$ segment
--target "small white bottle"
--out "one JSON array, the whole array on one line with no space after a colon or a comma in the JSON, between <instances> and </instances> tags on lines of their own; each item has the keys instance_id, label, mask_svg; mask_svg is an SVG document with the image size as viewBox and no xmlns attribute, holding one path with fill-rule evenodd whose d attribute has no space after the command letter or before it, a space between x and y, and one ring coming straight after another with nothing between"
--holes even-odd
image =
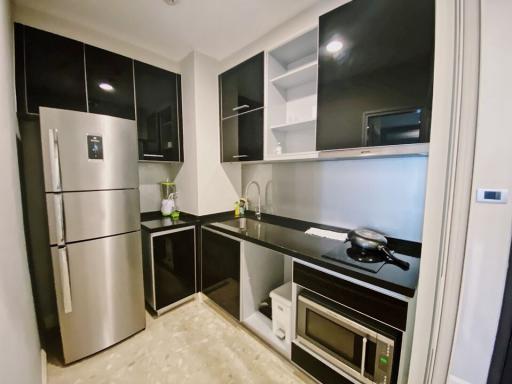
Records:
<instances>
[{"instance_id":1,"label":"small white bottle","mask_svg":"<svg viewBox=\"0 0 512 384\"><path fill-rule=\"evenodd\" d=\"M281 155L282 153L282 147L280 142L277 142L277 145L275 149L275 154L277 155Z\"/></svg>"}]
</instances>

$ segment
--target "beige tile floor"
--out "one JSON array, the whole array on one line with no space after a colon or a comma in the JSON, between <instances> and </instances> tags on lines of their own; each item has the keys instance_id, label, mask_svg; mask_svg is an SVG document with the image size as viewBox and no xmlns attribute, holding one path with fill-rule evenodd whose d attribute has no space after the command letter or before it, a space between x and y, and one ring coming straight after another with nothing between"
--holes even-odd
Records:
<instances>
[{"instance_id":1,"label":"beige tile floor","mask_svg":"<svg viewBox=\"0 0 512 384\"><path fill-rule=\"evenodd\" d=\"M147 316L147 329L120 344L65 368L49 362L47 369L48 375L48 384L156 384L179 383L207 384L224 383L259 383L263 384L276 383L313 383L309 379L283 358L242 327L227 319L207 304L199 300L195 300L171 311L156 319Z\"/></svg>"}]
</instances>

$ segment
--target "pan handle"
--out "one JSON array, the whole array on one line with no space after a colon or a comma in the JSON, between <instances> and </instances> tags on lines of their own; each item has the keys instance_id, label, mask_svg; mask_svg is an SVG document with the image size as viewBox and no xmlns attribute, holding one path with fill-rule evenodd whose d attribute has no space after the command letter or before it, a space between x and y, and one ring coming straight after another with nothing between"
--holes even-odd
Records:
<instances>
[{"instance_id":1,"label":"pan handle","mask_svg":"<svg viewBox=\"0 0 512 384\"><path fill-rule=\"evenodd\" d=\"M404 270L409 270L410 266L408 262L402 260L394 256L392 252L389 249L389 248L384 245L378 245L378 250L383 252L386 256L389 262L393 263L399 267Z\"/></svg>"}]
</instances>

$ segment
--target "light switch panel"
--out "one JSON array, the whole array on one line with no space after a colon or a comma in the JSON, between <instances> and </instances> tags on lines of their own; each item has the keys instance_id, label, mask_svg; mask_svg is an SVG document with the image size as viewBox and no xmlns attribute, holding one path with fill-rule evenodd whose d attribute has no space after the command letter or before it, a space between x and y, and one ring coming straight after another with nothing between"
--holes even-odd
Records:
<instances>
[{"instance_id":1,"label":"light switch panel","mask_svg":"<svg viewBox=\"0 0 512 384\"><path fill-rule=\"evenodd\" d=\"M477 191L477 202L489 203L500 204L506 204L508 200L508 189L496 189L478 188Z\"/></svg>"}]
</instances>

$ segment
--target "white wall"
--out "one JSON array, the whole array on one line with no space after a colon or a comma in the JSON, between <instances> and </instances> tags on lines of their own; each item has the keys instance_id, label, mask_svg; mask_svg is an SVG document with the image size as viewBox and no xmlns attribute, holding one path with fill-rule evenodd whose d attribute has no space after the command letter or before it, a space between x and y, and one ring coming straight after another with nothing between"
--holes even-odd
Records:
<instances>
[{"instance_id":1,"label":"white wall","mask_svg":"<svg viewBox=\"0 0 512 384\"><path fill-rule=\"evenodd\" d=\"M471 201L470 215L462 289L454 347L452 354L450 373L455 381L462 380L472 384L485 383L492 354L499 318L508 263L512 230L512 202L510 198L507 205L484 204ZM481 0L481 63L479 104L473 186L473 197L479 187L512 189L512 127L510 123L510 112L512 108L512 72L512 43L506 34L510 29L510 15L512 15L512 2L508 0Z\"/></svg>"},{"instance_id":2,"label":"white wall","mask_svg":"<svg viewBox=\"0 0 512 384\"><path fill-rule=\"evenodd\" d=\"M0 92L0 139L3 147L0 153L0 173L2 182L0 184L0 331L0 379L1 383L33 384L41 382L41 371L40 348L29 275L23 229L16 141L17 128L14 101L12 29L9 0L1 0L0 5L0 82L2 86Z\"/></svg>"},{"instance_id":3,"label":"white wall","mask_svg":"<svg viewBox=\"0 0 512 384\"><path fill-rule=\"evenodd\" d=\"M234 203L240 196L241 173L239 164L221 165L219 158L219 150L220 146L218 113L219 109L218 84L218 68L219 64L216 60L197 52L192 52L181 63L182 80L185 157L185 161L176 178L180 209L193 214L202 215L230 210L234 209Z\"/></svg>"},{"instance_id":4,"label":"white wall","mask_svg":"<svg viewBox=\"0 0 512 384\"><path fill-rule=\"evenodd\" d=\"M196 145L198 164L198 175L199 211L201 215L233 210L235 201L240 198L241 178L241 164L220 164L219 105L218 74L219 62L201 53L195 53L195 71L196 93L195 101L196 111L196 133L198 138Z\"/></svg>"},{"instance_id":5,"label":"white wall","mask_svg":"<svg viewBox=\"0 0 512 384\"><path fill-rule=\"evenodd\" d=\"M195 103L196 93L195 66L195 53L191 52L180 64L182 77L182 104L184 155L184 162L175 180L177 187L179 209L188 213L197 215L199 214L198 201L198 176L197 153L196 114L196 107Z\"/></svg>"}]
</instances>

